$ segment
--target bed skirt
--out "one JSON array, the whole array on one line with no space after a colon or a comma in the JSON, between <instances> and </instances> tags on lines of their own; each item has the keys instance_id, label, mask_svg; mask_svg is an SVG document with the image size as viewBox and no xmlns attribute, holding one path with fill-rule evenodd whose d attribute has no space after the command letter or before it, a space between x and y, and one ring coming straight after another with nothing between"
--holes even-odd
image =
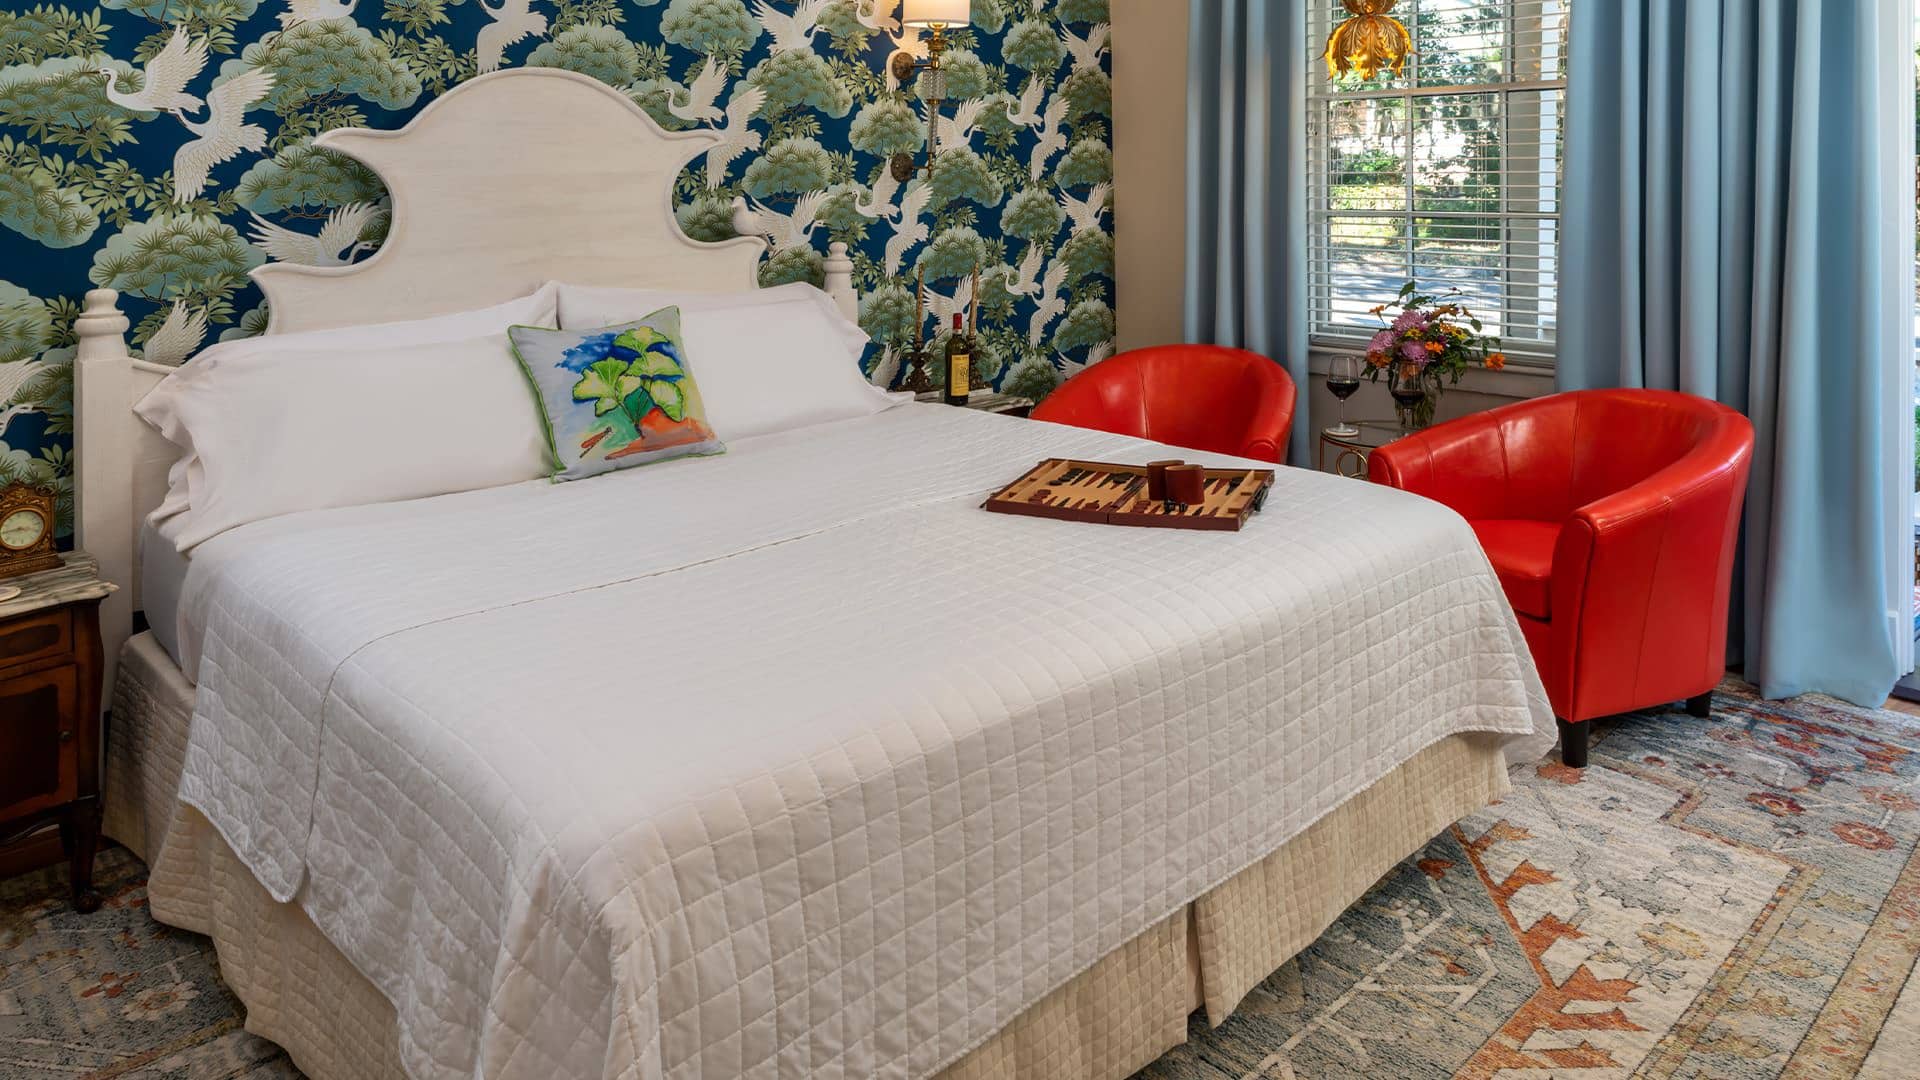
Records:
<instances>
[{"instance_id":1,"label":"bed skirt","mask_svg":"<svg viewBox=\"0 0 1920 1080\"><path fill-rule=\"evenodd\" d=\"M1498 735L1453 735L1425 749L1277 850L1192 901L1029 1007L1002 1031L938 1074L941 1080L1122 1080L1185 1040L1189 1013L1200 1007L1217 1026L1251 989L1312 941L1388 870L1455 821L1491 803L1510 788ZM247 1009L246 1030L278 1043L313 1080L382 1080L401 1077L395 1014L391 1004L315 927L298 905L275 902L204 818L176 800L195 691L149 632L130 638L122 652L106 749L105 832L149 863L149 901L156 920L212 937L223 977Z\"/></svg>"}]
</instances>

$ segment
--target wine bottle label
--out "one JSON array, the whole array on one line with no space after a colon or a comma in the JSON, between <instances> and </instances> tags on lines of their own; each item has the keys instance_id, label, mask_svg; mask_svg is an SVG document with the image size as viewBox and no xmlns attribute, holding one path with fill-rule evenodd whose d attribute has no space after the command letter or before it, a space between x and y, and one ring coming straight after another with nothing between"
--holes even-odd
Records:
<instances>
[{"instance_id":1,"label":"wine bottle label","mask_svg":"<svg viewBox=\"0 0 1920 1080\"><path fill-rule=\"evenodd\" d=\"M954 354L950 359L951 369L948 382L950 392L958 396L970 393L971 355L963 352Z\"/></svg>"}]
</instances>

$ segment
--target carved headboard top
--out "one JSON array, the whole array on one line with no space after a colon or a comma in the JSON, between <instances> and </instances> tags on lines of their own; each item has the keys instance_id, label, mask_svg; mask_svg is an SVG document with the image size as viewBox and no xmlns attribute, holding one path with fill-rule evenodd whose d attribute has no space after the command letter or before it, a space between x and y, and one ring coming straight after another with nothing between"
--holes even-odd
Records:
<instances>
[{"instance_id":1,"label":"carved headboard top","mask_svg":"<svg viewBox=\"0 0 1920 1080\"><path fill-rule=\"evenodd\" d=\"M393 199L388 238L372 258L347 266L325 268L274 262L252 271L270 306L269 334L412 319L483 306L526 294L551 278L584 284L728 291L754 289L763 241L741 236L717 243L693 241L680 230L673 215L673 186L683 167L722 138L711 128L668 133L627 96L587 76L551 68L520 68L479 76L446 93L398 130L338 129L320 135L315 145L353 157L378 172Z\"/></svg>"}]
</instances>

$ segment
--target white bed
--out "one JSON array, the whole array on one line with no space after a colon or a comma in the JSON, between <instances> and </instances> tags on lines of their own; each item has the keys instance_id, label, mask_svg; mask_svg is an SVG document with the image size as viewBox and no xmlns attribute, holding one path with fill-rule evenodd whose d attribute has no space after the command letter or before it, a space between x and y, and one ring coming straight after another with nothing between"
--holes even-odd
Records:
<instances>
[{"instance_id":1,"label":"white bed","mask_svg":"<svg viewBox=\"0 0 1920 1080\"><path fill-rule=\"evenodd\" d=\"M254 1029L284 1041L314 1076L517 1077L1124 1075L1179 1037L1184 1012L1203 1001L1214 1021L1398 858L1502 788L1502 752L1530 759L1552 743L1545 698L1499 586L1463 521L1434 503L1338 478L1282 469L1263 516L1238 534L1112 529L982 513L979 499L1042 456L1160 458L1166 448L1115 436L931 406L740 440L722 458L685 460L564 485L533 483L392 504L313 511L241 526L196 547L173 598L197 692L146 635L129 643L109 753L108 831L152 859L155 915L213 934ZM443 97L401 133L334 132L322 138L381 170L395 196L393 232L375 260L336 272L265 268L277 329L425 314L496 301L548 276L605 284L749 287L756 241L714 248L680 239L664 206L671 179L703 133L665 134L620 94L565 72L524 70L482 77ZM125 410L157 372L127 361L111 294L93 293L80 328L81 540L111 573L133 575L136 523L159 500L166 454ZM520 133L549 145L506 176L429 201L436 179L471 179L497 139ZM332 997L365 1023L329 1031L287 1004ZM539 168L557 168L589 206L548 207ZM565 157L590 132L609 195ZM513 221L477 251L461 222ZM177 570L148 558L149 610Z\"/></svg>"},{"instance_id":2,"label":"white bed","mask_svg":"<svg viewBox=\"0 0 1920 1080\"><path fill-rule=\"evenodd\" d=\"M152 635L173 662L184 670L192 666L183 661L182 637L178 620L181 600L190 564L190 554L181 552L159 527L142 521L137 540L138 577L141 583L140 607Z\"/></svg>"}]
</instances>

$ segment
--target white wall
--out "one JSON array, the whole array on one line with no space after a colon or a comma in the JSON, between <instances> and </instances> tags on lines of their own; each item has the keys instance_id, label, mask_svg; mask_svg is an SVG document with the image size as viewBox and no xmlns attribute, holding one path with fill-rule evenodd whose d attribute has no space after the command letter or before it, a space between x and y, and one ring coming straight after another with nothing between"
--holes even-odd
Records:
<instances>
[{"instance_id":1,"label":"white wall","mask_svg":"<svg viewBox=\"0 0 1920 1080\"><path fill-rule=\"evenodd\" d=\"M1183 0L1112 0L1113 132L1117 347L1122 350L1181 341L1185 234L1187 3Z\"/></svg>"}]
</instances>

